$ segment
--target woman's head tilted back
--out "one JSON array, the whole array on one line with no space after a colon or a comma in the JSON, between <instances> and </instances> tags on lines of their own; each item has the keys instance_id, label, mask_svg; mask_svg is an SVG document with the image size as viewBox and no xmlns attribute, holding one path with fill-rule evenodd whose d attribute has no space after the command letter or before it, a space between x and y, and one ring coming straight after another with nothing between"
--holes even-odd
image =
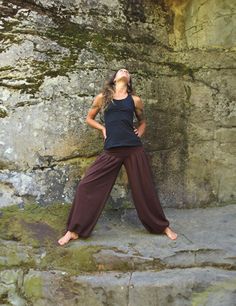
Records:
<instances>
[{"instance_id":1,"label":"woman's head tilted back","mask_svg":"<svg viewBox=\"0 0 236 306\"><path fill-rule=\"evenodd\" d=\"M133 94L134 92L132 85L132 78L128 70L124 68L117 70L105 83L102 91L103 95L103 109L105 110L111 101L112 101L114 94L116 90L116 83L121 82L126 83L127 87L127 93L129 94Z\"/></svg>"}]
</instances>

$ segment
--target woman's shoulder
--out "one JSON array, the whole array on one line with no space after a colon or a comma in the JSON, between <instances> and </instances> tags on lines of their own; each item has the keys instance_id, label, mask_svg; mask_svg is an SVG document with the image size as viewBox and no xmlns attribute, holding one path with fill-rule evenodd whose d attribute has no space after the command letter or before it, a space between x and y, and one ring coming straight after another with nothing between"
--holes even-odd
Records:
<instances>
[{"instance_id":1,"label":"woman's shoulder","mask_svg":"<svg viewBox=\"0 0 236 306\"><path fill-rule=\"evenodd\" d=\"M142 101L140 97L136 95L131 95L133 99L135 106L141 105L139 104L143 102Z\"/></svg>"},{"instance_id":2,"label":"woman's shoulder","mask_svg":"<svg viewBox=\"0 0 236 306\"><path fill-rule=\"evenodd\" d=\"M104 96L103 93L104 92L101 92L94 97L98 100L102 100Z\"/></svg>"},{"instance_id":3,"label":"woman's shoulder","mask_svg":"<svg viewBox=\"0 0 236 306\"><path fill-rule=\"evenodd\" d=\"M103 98L104 96L102 92L98 94L94 97L93 103L101 107L103 100Z\"/></svg>"}]
</instances>

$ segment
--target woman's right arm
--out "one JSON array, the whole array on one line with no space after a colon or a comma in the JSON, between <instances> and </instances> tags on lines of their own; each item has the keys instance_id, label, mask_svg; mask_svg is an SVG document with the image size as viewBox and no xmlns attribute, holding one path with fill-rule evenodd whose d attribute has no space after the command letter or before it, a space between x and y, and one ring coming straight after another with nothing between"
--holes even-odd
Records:
<instances>
[{"instance_id":1,"label":"woman's right arm","mask_svg":"<svg viewBox=\"0 0 236 306\"><path fill-rule=\"evenodd\" d=\"M92 127L102 131L104 139L105 137L106 139L106 130L104 126L95 120L96 115L97 115L101 108L102 104L102 92L95 97L91 106L88 112L86 119L86 123L90 125Z\"/></svg>"}]
</instances>

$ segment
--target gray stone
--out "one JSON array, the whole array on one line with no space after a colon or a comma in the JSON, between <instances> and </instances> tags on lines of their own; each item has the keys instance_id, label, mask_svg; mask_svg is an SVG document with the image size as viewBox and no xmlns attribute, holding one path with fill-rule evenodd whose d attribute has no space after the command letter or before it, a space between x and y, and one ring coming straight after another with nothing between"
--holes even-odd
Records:
<instances>
[{"instance_id":1,"label":"gray stone","mask_svg":"<svg viewBox=\"0 0 236 306\"><path fill-rule=\"evenodd\" d=\"M0 100L0 112L1 128L0 133L1 207L30 201L42 204L57 202L72 203L77 181L82 177L85 166L77 168L77 164L89 166L91 161L102 151L103 142L101 133L85 125L85 117L95 95L100 91L104 79L114 70L125 66L131 71L137 93L144 101L148 127L143 139L144 146L150 154L151 165L154 173L156 186L163 206L176 208L226 205L235 202L235 176L233 172L235 164L235 142L232 136L235 126L235 23L233 17L235 13L235 4L231 1L165 1L161 4L154 1L74 1L52 0L16 3L0 2L2 14L0 19L2 47L0 57L1 83ZM109 200L108 208L132 207L130 192L126 174L122 170ZM64 179L65 175L72 178L70 184Z\"/></svg>"},{"instance_id":2,"label":"gray stone","mask_svg":"<svg viewBox=\"0 0 236 306\"><path fill-rule=\"evenodd\" d=\"M26 300L19 295L19 288L21 288L23 280L23 271L19 269L11 269L13 270L8 270L0 271L0 297L1 305L8 305L23 306L27 305L27 304Z\"/></svg>"},{"instance_id":3,"label":"gray stone","mask_svg":"<svg viewBox=\"0 0 236 306\"><path fill-rule=\"evenodd\" d=\"M187 8L186 13L185 32L187 43L189 48L231 48L235 47L236 35L235 31L233 30L236 26L235 21L232 17L235 13L236 8L235 3L229 0L226 0L218 2L217 0L211 0L206 2L202 0L203 1L191 1Z\"/></svg>"},{"instance_id":4,"label":"gray stone","mask_svg":"<svg viewBox=\"0 0 236 306\"><path fill-rule=\"evenodd\" d=\"M7 267L22 266L20 265L34 264L36 261L37 256L33 256L34 254L33 248L30 246L26 246L21 244L14 241L7 241L1 240L0 259L0 265L2 268Z\"/></svg>"},{"instance_id":5,"label":"gray stone","mask_svg":"<svg viewBox=\"0 0 236 306\"><path fill-rule=\"evenodd\" d=\"M110 272L102 272L91 275L81 275L68 278L61 271L43 272L31 270L26 276L24 282L24 294L33 301L34 305L42 305L46 302L48 306L57 303L61 305L84 305L88 303L99 306L105 303L109 305L142 305L148 303L148 305L191 305L191 302L200 302L205 301L205 305L212 305L210 298L216 292L225 306L231 306L233 301L236 276L235 271L222 271L222 270L209 267L205 269L199 268L180 269L160 271L149 271L128 273ZM226 299L222 299L225 295Z\"/></svg>"},{"instance_id":6,"label":"gray stone","mask_svg":"<svg viewBox=\"0 0 236 306\"><path fill-rule=\"evenodd\" d=\"M102 250L94 255L99 264L107 265L114 264L114 266L118 265L117 260L120 259L120 266L124 260L131 270L135 270L136 262L140 270L144 270L151 267L161 269L165 267L171 268L178 267L198 267L210 265L217 266L227 266L230 268L235 267L236 264L234 255L235 251L235 226L234 222L236 205L229 205L225 207L181 210L175 209L166 209L165 212L170 221L170 226L176 230L180 237L175 241L168 241L163 235L150 235L143 227L138 219L135 211L127 213L122 217L123 223L117 222L116 227L111 226L109 231L105 233L102 225L112 221L104 219L100 221L95 229L93 236L97 243L91 242L94 245L106 245L107 247L114 248L113 251ZM86 244L86 242L80 241L76 241L73 246Z\"/></svg>"},{"instance_id":7,"label":"gray stone","mask_svg":"<svg viewBox=\"0 0 236 306\"><path fill-rule=\"evenodd\" d=\"M0 284L0 297L5 304L22 305L32 304L37 305L84 305L88 303L92 305L152 305L212 305L213 301L218 305L223 304L227 306L234 305L236 274L235 247L235 225L236 205L228 205L223 207L188 209L181 209L166 208L165 212L171 226L178 234L177 240L173 241L164 235L151 234L147 232L139 220L136 211L128 209L122 212L104 211L101 216L90 238L74 240L64 247L56 245L56 237L50 232L43 229L42 222L31 223L30 228L25 221L25 227L21 228L22 235L30 230L29 236L25 243L31 244L30 236L39 239L40 243L33 246L29 245L24 245L22 241L1 240L0 259L1 263ZM1 237L5 232L1 230ZM52 213L47 209L48 214Z\"/></svg>"},{"instance_id":8,"label":"gray stone","mask_svg":"<svg viewBox=\"0 0 236 306\"><path fill-rule=\"evenodd\" d=\"M233 285L236 279L236 275L235 271L222 271L218 269L208 268L204 270L200 268L167 270L159 272L154 271L142 272L136 272L124 275L119 275L119 273L109 272L111 273L102 273L91 276L78 276L74 281L84 286L88 285L83 289L87 291L89 296L91 297L91 287L96 299L102 303L104 298L100 293L104 291L107 293L105 301L108 305L128 305L132 306L147 305L192 305L191 302L193 295L196 302L198 300L194 295L200 296L204 288L209 288L210 286L214 286L218 288L226 287L231 287L231 296L224 299L222 301L225 305L230 306L234 296ZM208 299L209 303L203 305L212 305L210 299ZM122 296L127 298L124 300L120 297ZM226 292L222 289L220 290L226 294Z\"/></svg>"}]
</instances>

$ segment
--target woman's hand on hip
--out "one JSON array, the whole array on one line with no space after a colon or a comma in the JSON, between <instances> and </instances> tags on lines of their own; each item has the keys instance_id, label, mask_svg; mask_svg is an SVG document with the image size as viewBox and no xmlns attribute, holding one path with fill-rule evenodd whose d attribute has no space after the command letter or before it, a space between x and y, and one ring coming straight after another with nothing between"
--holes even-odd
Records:
<instances>
[{"instance_id":1,"label":"woman's hand on hip","mask_svg":"<svg viewBox=\"0 0 236 306\"><path fill-rule=\"evenodd\" d=\"M106 135L106 128L104 126L102 129L102 132L104 139L105 140L107 136Z\"/></svg>"},{"instance_id":2,"label":"woman's hand on hip","mask_svg":"<svg viewBox=\"0 0 236 306\"><path fill-rule=\"evenodd\" d=\"M134 126L134 128L133 126L135 134L139 137L141 137L139 130Z\"/></svg>"}]
</instances>

